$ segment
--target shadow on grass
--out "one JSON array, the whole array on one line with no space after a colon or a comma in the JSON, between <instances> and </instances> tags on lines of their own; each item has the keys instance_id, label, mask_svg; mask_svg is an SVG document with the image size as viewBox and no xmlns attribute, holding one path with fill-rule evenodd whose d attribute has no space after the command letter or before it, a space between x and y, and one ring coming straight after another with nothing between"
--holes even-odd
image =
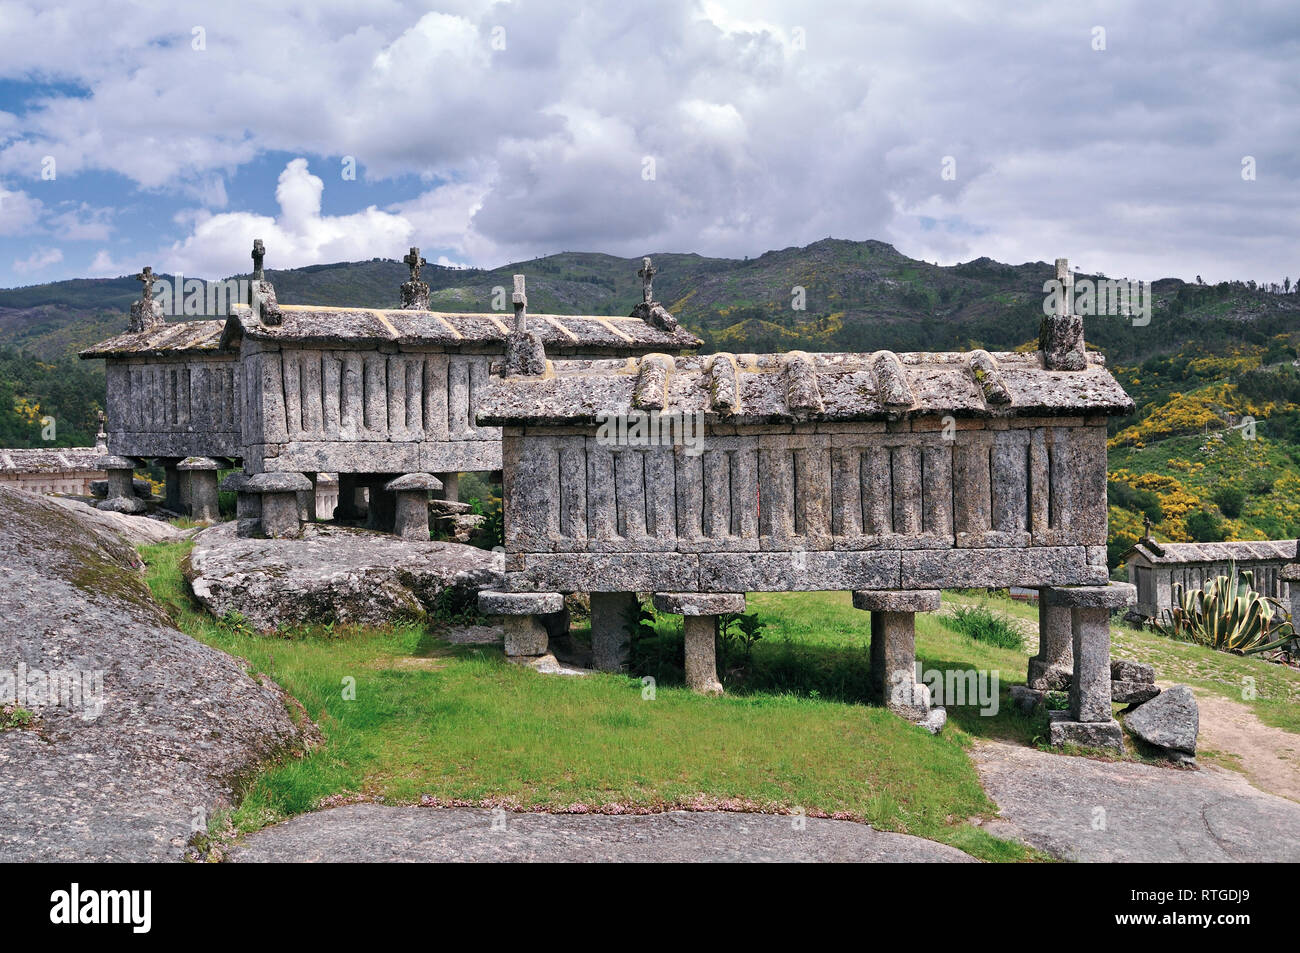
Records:
<instances>
[{"instance_id":1,"label":"shadow on grass","mask_svg":"<svg viewBox=\"0 0 1300 953\"><path fill-rule=\"evenodd\" d=\"M718 670L727 691L735 696L776 694L880 707L871 694L869 648L807 645L784 639L757 645L750 658L737 657L725 658L725 649L720 644ZM990 698L962 697L942 699L951 722L974 737L1031 745L1043 744L1048 734L1048 719L1043 709L1027 716L1011 704L1010 695L1012 684L998 679L996 708ZM637 677L652 676L660 686L683 685L683 641L680 628L660 625L656 637L639 639L634 645L631 670ZM971 671L970 661L918 654L925 671Z\"/></svg>"}]
</instances>

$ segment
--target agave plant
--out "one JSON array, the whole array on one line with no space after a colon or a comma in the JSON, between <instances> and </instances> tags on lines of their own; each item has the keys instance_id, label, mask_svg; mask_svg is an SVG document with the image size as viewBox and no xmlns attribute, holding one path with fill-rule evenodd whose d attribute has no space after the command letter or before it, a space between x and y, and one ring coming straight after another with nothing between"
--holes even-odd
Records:
<instances>
[{"instance_id":1,"label":"agave plant","mask_svg":"<svg viewBox=\"0 0 1300 953\"><path fill-rule=\"evenodd\" d=\"M1253 572L1239 571L1233 563L1228 575L1216 577L1206 588L1186 591L1181 584L1174 584L1173 605L1152 626L1158 633L1182 641L1188 641L1225 651L1243 654L1254 654L1281 648L1298 637L1288 611L1278 600L1262 595L1253 589Z\"/></svg>"}]
</instances>

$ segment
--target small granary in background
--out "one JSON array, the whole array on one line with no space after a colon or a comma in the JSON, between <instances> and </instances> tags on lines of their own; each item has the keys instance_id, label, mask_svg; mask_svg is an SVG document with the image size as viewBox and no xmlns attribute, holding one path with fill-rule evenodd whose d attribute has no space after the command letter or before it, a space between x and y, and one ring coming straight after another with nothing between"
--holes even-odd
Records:
<instances>
[{"instance_id":1,"label":"small granary in background","mask_svg":"<svg viewBox=\"0 0 1300 953\"><path fill-rule=\"evenodd\" d=\"M1135 613L1147 619L1157 619L1173 605L1174 586L1182 586L1184 591L1202 589L1218 577L1230 575L1233 568L1252 573L1252 588L1263 595L1289 604L1291 585L1282 572L1296 558L1297 544L1295 539L1248 541L1191 543L1158 542L1147 534L1120 558L1127 565L1128 579L1136 588Z\"/></svg>"},{"instance_id":2,"label":"small granary in background","mask_svg":"<svg viewBox=\"0 0 1300 953\"><path fill-rule=\"evenodd\" d=\"M90 496L93 492L92 484L106 479L106 472L98 466L107 449L106 436L101 426L95 447L0 449L0 484L29 492L52 495Z\"/></svg>"}]
</instances>

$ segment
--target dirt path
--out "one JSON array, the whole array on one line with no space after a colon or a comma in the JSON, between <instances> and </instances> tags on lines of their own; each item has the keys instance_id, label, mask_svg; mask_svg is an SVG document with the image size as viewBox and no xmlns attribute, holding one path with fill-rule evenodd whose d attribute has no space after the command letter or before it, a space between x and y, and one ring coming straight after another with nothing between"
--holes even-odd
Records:
<instances>
[{"instance_id":1,"label":"dirt path","mask_svg":"<svg viewBox=\"0 0 1300 953\"><path fill-rule=\"evenodd\" d=\"M1209 690L1194 689L1199 710L1200 728L1198 747L1201 751L1218 753L1244 774L1254 785L1262 790L1300 802L1300 736L1262 723L1246 704L1231 701Z\"/></svg>"}]
</instances>

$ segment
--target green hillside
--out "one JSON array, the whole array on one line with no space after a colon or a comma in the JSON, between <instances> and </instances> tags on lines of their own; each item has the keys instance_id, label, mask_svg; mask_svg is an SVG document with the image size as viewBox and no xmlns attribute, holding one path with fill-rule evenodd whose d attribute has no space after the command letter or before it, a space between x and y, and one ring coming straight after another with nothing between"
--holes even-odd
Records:
<instances>
[{"instance_id":1,"label":"green hillside","mask_svg":"<svg viewBox=\"0 0 1300 953\"><path fill-rule=\"evenodd\" d=\"M1300 338L1300 294L1236 281L1210 285L1165 279L1154 282L1154 310L1149 324L1136 328L1129 319L1099 317L1086 320L1088 345L1102 352L1139 407L1133 417L1111 422L1111 553L1117 557L1141 531L1144 514L1153 520L1156 535L1169 539L1286 537L1300 535L1300 430L1300 376L1292 365ZM826 239L802 248L786 248L743 260L656 253L655 295L714 351L855 350L1011 349L1032 347L1042 312L1043 283L1055 275L1047 261L1008 265L983 258L949 267L911 259L883 242ZM67 281L0 291L0 445L41 445L39 419L49 414L59 420L58 443L87 443L104 394L102 367L75 360L76 350L125 329L127 309L139 292L139 282L126 278ZM488 270L425 267L434 308L451 311L488 311L516 272L526 274L531 311L623 315L640 299L639 260L594 253L568 252ZM375 259L268 272L282 303L393 307L408 269L397 260ZM1229 428L1248 413L1257 420L1254 441Z\"/></svg>"}]
</instances>

